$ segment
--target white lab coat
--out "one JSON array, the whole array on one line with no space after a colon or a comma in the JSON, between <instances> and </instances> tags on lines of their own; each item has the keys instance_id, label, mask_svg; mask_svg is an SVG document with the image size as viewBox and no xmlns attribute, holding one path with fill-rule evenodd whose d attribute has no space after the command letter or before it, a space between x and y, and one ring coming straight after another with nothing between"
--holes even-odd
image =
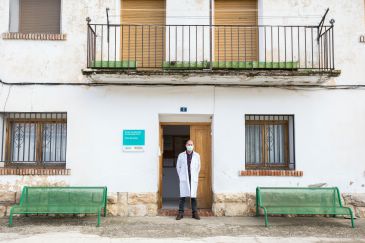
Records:
<instances>
[{"instance_id":1,"label":"white lab coat","mask_svg":"<svg viewBox=\"0 0 365 243\"><path fill-rule=\"evenodd\" d=\"M179 178L180 184L179 182L180 188L180 197L187 197L196 198L199 177L200 167L200 155L196 152L194 150L193 154L190 167L191 169L191 185L190 187L189 178L187 160L187 156L186 151L179 154L176 167Z\"/></svg>"}]
</instances>

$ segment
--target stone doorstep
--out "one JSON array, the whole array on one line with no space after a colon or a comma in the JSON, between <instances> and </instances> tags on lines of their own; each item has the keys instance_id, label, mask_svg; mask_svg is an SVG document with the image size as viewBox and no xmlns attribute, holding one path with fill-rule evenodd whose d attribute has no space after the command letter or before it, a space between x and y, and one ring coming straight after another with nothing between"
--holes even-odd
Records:
<instances>
[{"instance_id":1,"label":"stone doorstep","mask_svg":"<svg viewBox=\"0 0 365 243\"><path fill-rule=\"evenodd\" d=\"M159 209L158 212L158 216L176 216L178 213L178 209ZM214 215L212 210L208 209L198 209L198 212L199 216L206 217L213 217ZM192 217L192 210L190 209L185 209L184 216Z\"/></svg>"}]
</instances>

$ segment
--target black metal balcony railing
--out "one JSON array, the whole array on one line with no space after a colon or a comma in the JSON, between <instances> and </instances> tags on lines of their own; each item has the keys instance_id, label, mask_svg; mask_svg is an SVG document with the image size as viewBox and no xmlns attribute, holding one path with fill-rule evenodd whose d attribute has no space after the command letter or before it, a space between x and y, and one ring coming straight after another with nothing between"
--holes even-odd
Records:
<instances>
[{"instance_id":1,"label":"black metal balcony railing","mask_svg":"<svg viewBox=\"0 0 365 243\"><path fill-rule=\"evenodd\" d=\"M113 69L122 70L151 69L176 70L233 69L237 70L268 69L291 70L309 70L330 71L335 69L334 56L334 20L327 26L322 25L316 26L272 26L268 25L248 26L226 25L167 25L163 26L143 25L91 24L89 19L87 37L87 67L94 69Z\"/></svg>"}]
</instances>

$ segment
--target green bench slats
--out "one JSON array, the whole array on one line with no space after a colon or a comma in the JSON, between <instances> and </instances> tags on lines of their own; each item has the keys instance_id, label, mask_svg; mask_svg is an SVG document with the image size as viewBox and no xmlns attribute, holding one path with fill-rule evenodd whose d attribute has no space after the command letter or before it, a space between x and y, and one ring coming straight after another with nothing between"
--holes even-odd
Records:
<instances>
[{"instance_id":1,"label":"green bench slats","mask_svg":"<svg viewBox=\"0 0 365 243\"><path fill-rule=\"evenodd\" d=\"M271 213L272 214L306 214L310 215L325 214L323 215L332 214L338 214L338 215L342 214L347 215L349 211L345 208L337 207L339 208L334 208L330 207L326 208L306 207L297 207L291 206L289 207L266 207L267 211Z\"/></svg>"},{"instance_id":2,"label":"green bench slats","mask_svg":"<svg viewBox=\"0 0 365 243\"><path fill-rule=\"evenodd\" d=\"M12 226L12 219L14 214L91 214L97 214L97 226L100 226L100 219L101 211L104 210L104 216L106 216L107 188L105 187L28 187L24 186L20 200L20 204L12 207L10 211L9 222L9 226Z\"/></svg>"},{"instance_id":3,"label":"green bench slats","mask_svg":"<svg viewBox=\"0 0 365 243\"><path fill-rule=\"evenodd\" d=\"M38 206L34 205L36 206L25 207L21 207L15 206L13 209L13 214L48 214L46 213L61 214L68 213L70 214L87 213L89 214L97 212L97 210L101 207L80 206L67 206L63 206L61 210L59 206L52 206L48 207L44 206Z\"/></svg>"},{"instance_id":4,"label":"green bench slats","mask_svg":"<svg viewBox=\"0 0 365 243\"><path fill-rule=\"evenodd\" d=\"M337 187L329 188L308 188L286 187L281 188L271 187L257 187L256 192L256 215L259 216L259 208L263 208L265 219L265 226L268 226L268 214L289 214L312 215L350 215L352 227L354 228L354 222L352 208L343 207L341 200L339 189Z\"/></svg>"}]
</instances>

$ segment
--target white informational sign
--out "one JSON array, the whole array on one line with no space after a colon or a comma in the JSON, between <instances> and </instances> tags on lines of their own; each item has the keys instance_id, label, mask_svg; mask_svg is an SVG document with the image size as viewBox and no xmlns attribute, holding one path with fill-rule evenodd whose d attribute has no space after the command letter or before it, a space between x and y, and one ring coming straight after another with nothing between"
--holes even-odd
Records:
<instances>
[{"instance_id":1,"label":"white informational sign","mask_svg":"<svg viewBox=\"0 0 365 243\"><path fill-rule=\"evenodd\" d=\"M128 152L140 152L144 151L145 143L145 130L123 130L122 137L122 141L123 151Z\"/></svg>"}]
</instances>

